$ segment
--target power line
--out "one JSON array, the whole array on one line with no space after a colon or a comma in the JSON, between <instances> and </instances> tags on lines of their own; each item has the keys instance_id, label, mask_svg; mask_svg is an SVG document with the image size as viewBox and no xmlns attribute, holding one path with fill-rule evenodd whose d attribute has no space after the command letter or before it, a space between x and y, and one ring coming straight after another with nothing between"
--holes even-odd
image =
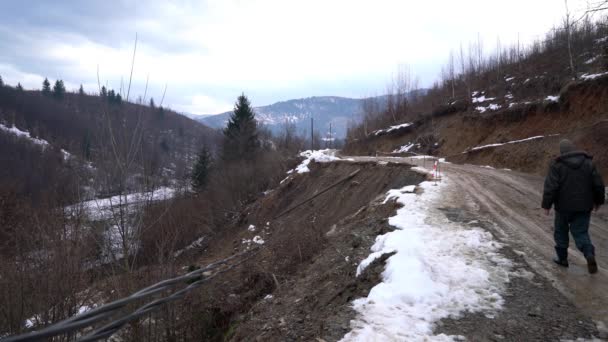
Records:
<instances>
[{"instance_id":1,"label":"power line","mask_svg":"<svg viewBox=\"0 0 608 342\"><path fill-rule=\"evenodd\" d=\"M218 261L184 275L164 280L136 292L129 296L112 302L54 324L41 330L1 339L2 342L31 341L45 340L51 337L77 331L91 326L95 323L106 320L128 304L141 299L169 289L178 284L183 284L189 281L195 280L186 287L176 291L167 296L151 301L131 312L122 315L113 321L81 337L78 341L94 341L107 338L119 331L126 323L135 320L148 313L157 309L164 304L183 298L189 292L199 287L205 282L242 264L260 251L262 247L253 248Z\"/></svg>"}]
</instances>

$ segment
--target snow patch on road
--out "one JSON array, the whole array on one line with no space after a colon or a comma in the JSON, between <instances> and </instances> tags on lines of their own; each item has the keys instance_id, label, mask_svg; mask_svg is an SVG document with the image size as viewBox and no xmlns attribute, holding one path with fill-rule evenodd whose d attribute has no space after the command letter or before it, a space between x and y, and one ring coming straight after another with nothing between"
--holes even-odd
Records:
<instances>
[{"instance_id":1,"label":"snow patch on road","mask_svg":"<svg viewBox=\"0 0 608 342\"><path fill-rule=\"evenodd\" d=\"M290 174L294 172L300 173L305 173L311 171L308 167L311 161L319 162L323 163L337 160L341 159L335 156L336 150L330 149L325 149L323 150L308 150L300 153L300 156L305 158L303 162L294 169L288 171L287 173Z\"/></svg>"},{"instance_id":2,"label":"snow patch on road","mask_svg":"<svg viewBox=\"0 0 608 342\"><path fill-rule=\"evenodd\" d=\"M445 181L438 185L428 182L421 183L422 194L414 194L402 189L389 191L386 200L395 198L402 206L393 217L389 217L389 222L396 230L377 237L370 256L360 263L358 273L382 254L397 252L387 259L381 283L372 288L367 298L354 300L353 305L359 316L351 322L352 331L344 336L343 341L453 341L461 336L435 335L433 331L437 322L448 317L456 318L465 312L484 312L489 318L502 307L504 301L501 295L509 276L512 263L497 252L502 246L494 240L490 233L479 228L458 225L449 221L442 213L435 209L447 185Z\"/></svg>"}]
</instances>

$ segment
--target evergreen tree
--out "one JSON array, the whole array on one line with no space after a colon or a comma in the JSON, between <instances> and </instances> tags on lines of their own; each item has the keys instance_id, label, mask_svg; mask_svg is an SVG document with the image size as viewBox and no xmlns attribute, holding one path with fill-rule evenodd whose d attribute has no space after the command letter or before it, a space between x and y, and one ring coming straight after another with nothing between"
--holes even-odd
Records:
<instances>
[{"instance_id":1,"label":"evergreen tree","mask_svg":"<svg viewBox=\"0 0 608 342\"><path fill-rule=\"evenodd\" d=\"M24 90L21 84L19 82L16 87L16 88L18 91L22 91Z\"/></svg>"},{"instance_id":2,"label":"evergreen tree","mask_svg":"<svg viewBox=\"0 0 608 342\"><path fill-rule=\"evenodd\" d=\"M207 186L208 180L209 175L213 162L211 154L207 147L203 145L203 147L198 155L196 162L193 168L191 183L194 191L198 192L202 191Z\"/></svg>"},{"instance_id":3,"label":"evergreen tree","mask_svg":"<svg viewBox=\"0 0 608 342\"><path fill-rule=\"evenodd\" d=\"M87 131L83 138L82 143L82 150L83 156L88 162L91 158L91 137L90 132Z\"/></svg>"},{"instance_id":4,"label":"evergreen tree","mask_svg":"<svg viewBox=\"0 0 608 342\"><path fill-rule=\"evenodd\" d=\"M106 97L107 95L107 90L105 86L103 86L102 85L101 90L100 96L102 97Z\"/></svg>"},{"instance_id":5,"label":"evergreen tree","mask_svg":"<svg viewBox=\"0 0 608 342\"><path fill-rule=\"evenodd\" d=\"M150 104L149 104L151 108L155 108L155 103L153 98L150 98Z\"/></svg>"},{"instance_id":6,"label":"evergreen tree","mask_svg":"<svg viewBox=\"0 0 608 342\"><path fill-rule=\"evenodd\" d=\"M84 88L83 90L83 86L81 83L79 90L79 95L85 95Z\"/></svg>"},{"instance_id":7,"label":"evergreen tree","mask_svg":"<svg viewBox=\"0 0 608 342\"><path fill-rule=\"evenodd\" d=\"M0 87L3 87L4 85L3 79L2 78L0 74Z\"/></svg>"},{"instance_id":8,"label":"evergreen tree","mask_svg":"<svg viewBox=\"0 0 608 342\"><path fill-rule=\"evenodd\" d=\"M53 96L58 99L62 99L64 97L66 90L64 84L62 80L57 80L53 88Z\"/></svg>"},{"instance_id":9,"label":"evergreen tree","mask_svg":"<svg viewBox=\"0 0 608 342\"><path fill-rule=\"evenodd\" d=\"M238 98L226 128L224 130L223 155L224 159L231 159L252 158L259 146L257 128L257 124L255 120L255 114L247 97L243 94Z\"/></svg>"},{"instance_id":10,"label":"evergreen tree","mask_svg":"<svg viewBox=\"0 0 608 342\"><path fill-rule=\"evenodd\" d=\"M110 103L114 103L115 101L115 94L114 90L109 90L108 93L108 102Z\"/></svg>"},{"instance_id":11,"label":"evergreen tree","mask_svg":"<svg viewBox=\"0 0 608 342\"><path fill-rule=\"evenodd\" d=\"M157 114L157 118L162 121L164 118L164 109L161 105L158 109Z\"/></svg>"},{"instance_id":12,"label":"evergreen tree","mask_svg":"<svg viewBox=\"0 0 608 342\"><path fill-rule=\"evenodd\" d=\"M51 93L51 88L50 83L47 78L45 78L42 84L42 94L46 96L49 96Z\"/></svg>"},{"instance_id":13,"label":"evergreen tree","mask_svg":"<svg viewBox=\"0 0 608 342\"><path fill-rule=\"evenodd\" d=\"M115 97L115 103L120 105L122 102L122 98L120 94L121 93L117 93Z\"/></svg>"}]
</instances>

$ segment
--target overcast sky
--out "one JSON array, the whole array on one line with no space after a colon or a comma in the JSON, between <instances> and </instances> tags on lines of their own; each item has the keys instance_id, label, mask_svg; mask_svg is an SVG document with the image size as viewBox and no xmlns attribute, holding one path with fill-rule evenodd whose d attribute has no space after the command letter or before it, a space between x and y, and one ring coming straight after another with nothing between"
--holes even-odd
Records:
<instances>
[{"instance_id":1,"label":"overcast sky","mask_svg":"<svg viewBox=\"0 0 608 342\"><path fill-rule=\"evenodd\" d=\"M564 2L559 0L437 0L433 1L415 0L300 0L135 1L119 0L108 1L23 0L0 1L0 74L9 85L21 82L27 89L40 88L43 77L64 79L69 90L83 84L86 92L97 92L97 66L102 83L118 91L122 79L128 80L135 36L139 39L135 61L131 97L143 95L145 80L149 76L148 97L153 96L159 103L164 86L168 85L164 104L178 111L200 114L211 114L230 110L235 98L244 91L256 106L296 98L326 95L361 97L383 93L386 84L400 65L407 65L418 78L422 87L431 85L437 77L451 50L477 40L479 33L487 52L495 48L498 36L503 46L517 42L518 34L522 43L538 39L561 21L565 13ZM585 7L585 0L569 0L571 10L578 12Z\"/></svg>"}]
</instances>

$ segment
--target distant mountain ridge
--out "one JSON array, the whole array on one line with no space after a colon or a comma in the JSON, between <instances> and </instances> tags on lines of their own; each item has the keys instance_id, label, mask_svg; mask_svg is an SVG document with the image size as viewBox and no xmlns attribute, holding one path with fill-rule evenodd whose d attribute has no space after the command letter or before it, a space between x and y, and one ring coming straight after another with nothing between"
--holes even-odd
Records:
<instances>
[{"instance_id":1,"label":"distant mountain ridge","mask_svg":"<svg viewBox=\"0 0 608 342\"><path fill-rule=\"evenodd\" d=\"M282 101L266 106L254 107L257 121L275 133L281 132L286 123L295 124L298 134L310 134L310 117L314 119L314 130L323 137L327 136L331 124L333 136L339 139L345 138L349 121L359 122L361 115L361 105L364 99L360 99L332 96L316 96L312 97ZM232 111L219 114L194 118L198 121L212 128L224 128ZM381 104L386 96L379 97ZM416 94L424 90L415 90Z\"/></svg>"}]
</instances>

